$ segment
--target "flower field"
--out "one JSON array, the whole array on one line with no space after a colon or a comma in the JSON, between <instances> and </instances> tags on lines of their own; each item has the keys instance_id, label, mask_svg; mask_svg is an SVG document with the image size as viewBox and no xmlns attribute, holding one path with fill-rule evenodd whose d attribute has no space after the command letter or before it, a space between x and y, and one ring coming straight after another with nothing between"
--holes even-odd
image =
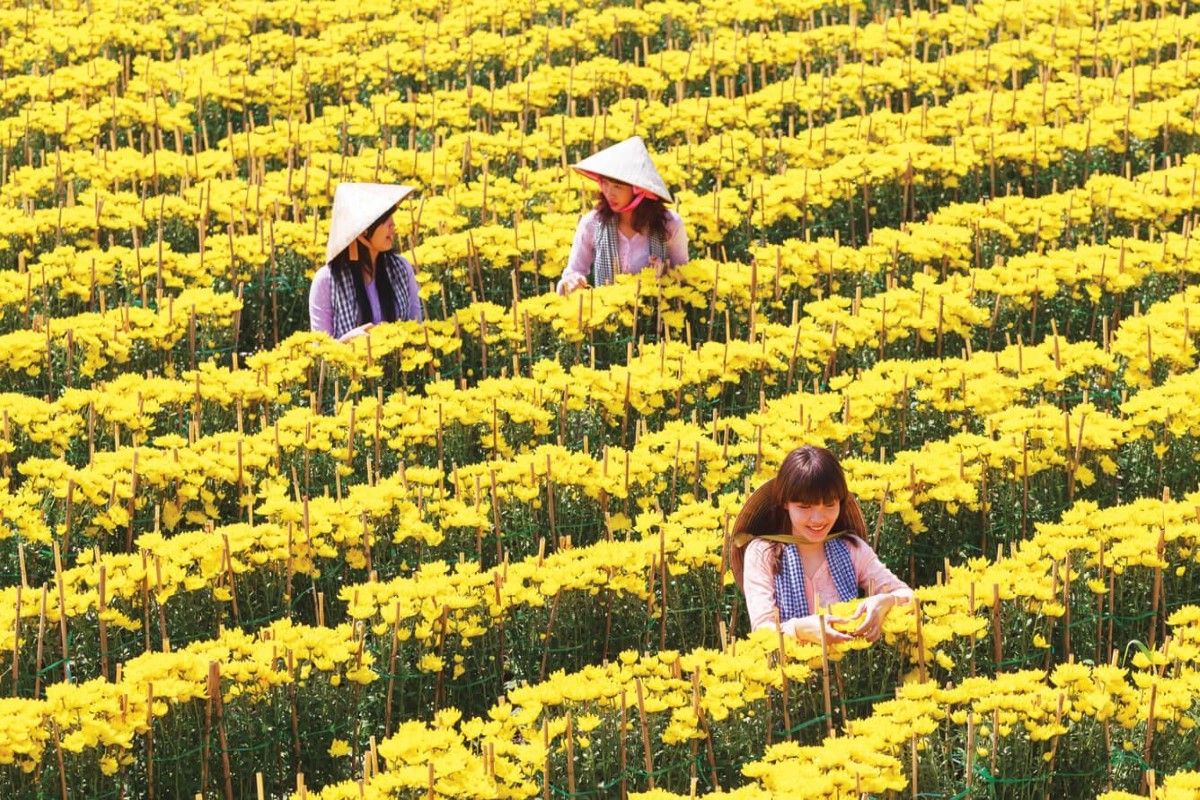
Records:
<instances>
[{"instance_id":1,"label":"flower field","mask_svg":"<svg viewBox=\"0 0 1200 800\"><path fill-rule=\"evenodd\" d=\"M1144 0L969 0L958 3L415 0L390 8L315 0L141 4L108 0L34 0L0 5L0 798L677 798L700 797L1194 798L1200 796L1200 139L1200 7ZM916 590L917 603L890 614L881 640L820 648L749 628L728 564L731 518L799 443L824 444L841 457L881 557ZM645 138L686 226L693 260L658 281L647 273L562 298L553 291L594 186L568 165L635 133ZM383 325L347 345L308 331L307 286L325 251L333 189L344 180L417 186L395 215L400 252L416 265L426 322Z\"/></svg>"}]
</instances>

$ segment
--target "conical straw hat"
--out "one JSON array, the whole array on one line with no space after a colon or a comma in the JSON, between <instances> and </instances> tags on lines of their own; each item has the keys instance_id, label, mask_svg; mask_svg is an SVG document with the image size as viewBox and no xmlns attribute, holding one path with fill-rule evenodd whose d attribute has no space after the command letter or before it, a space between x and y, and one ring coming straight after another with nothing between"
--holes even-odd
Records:
<instances>
[{"instance_id":1,"label":"conical straw hat","mask_svg":"<svg viewBox=\"0 0 1200 800\"><path fill-rule=\"evenodd\" d=\"M332 211L326 258L327 264L376 220L412 192L415 188L407 186L371 183L341 183L336 187Z\"/></svg>"},{"instance_id":2,"label":"conical straw hat","mask_svg":"<svg viewBox=\"0 0 1200 800\"><path fill-rule=\"evenodd\" d=\"M595 180L602 176L623 182L647 191L666 202L672 202L672 197L664 182L653 164L644 142L640 136L634 136L617 144L611 146L573 165L574 169Z\"/></svg>"}]
</instances>

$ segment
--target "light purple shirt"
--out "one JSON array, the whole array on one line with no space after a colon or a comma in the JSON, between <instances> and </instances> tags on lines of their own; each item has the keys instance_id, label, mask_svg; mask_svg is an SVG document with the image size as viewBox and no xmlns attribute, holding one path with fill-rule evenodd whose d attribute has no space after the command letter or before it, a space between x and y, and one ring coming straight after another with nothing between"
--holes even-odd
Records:
<instances>
[{"instance_id":1,"label":"light purple shirt","mask_svg":"<svg viewBox=\"0 0 1200 800\"><path fill-rule=\"evenodd\" d=\"M561 278L565 279L573 274L590 280L595 254L595 226L597 222L597 213L594 209L583 215L577 227L567 266ZM618 230L617 240L620 272L627 274L637 274L649 264L650 250L650 239L648 234L639 232L628 236ZM666 248L669 265L675 267L688 263L689 258L687 236L681 217L675 211L668 209L666 225Z\"/></svg>"},{"instance_id":2,"label":"light purple shirt","mask_svg":"<svg viewBox=\"0 0 1200 800\"><path fill-rule=\"evenodd\" d=\"M315 332L323 332L332 336L334 332L332 301L332 277L327 263L319 268L314 276L310 290L309 304L310 312L310 329ZM415 279L409 266L409 308L400 310L400 319L421 321L422 317L419 294ZM365 286L372 322L377 324L383 321L380 301L376 282L373 281Z\"/></svg>"}]
</instances>

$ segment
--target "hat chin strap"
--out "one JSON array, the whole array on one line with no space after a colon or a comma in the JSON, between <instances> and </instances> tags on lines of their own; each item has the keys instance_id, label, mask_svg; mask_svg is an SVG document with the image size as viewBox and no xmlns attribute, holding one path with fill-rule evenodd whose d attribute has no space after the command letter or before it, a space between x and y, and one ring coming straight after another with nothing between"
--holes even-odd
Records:
<instances>
[{"instance_id":1,"label":"hat chin strap","mask_svg":"<svg viewBox=\"0 0 1200 800\"><path fill-rule=\"evenodd\" d=\"M637 189L633 197L629 203L623 207L611 209L616 213L621 214L633 211L645 199L652 194L643 189Z\"/></svg>"}]
</instances>

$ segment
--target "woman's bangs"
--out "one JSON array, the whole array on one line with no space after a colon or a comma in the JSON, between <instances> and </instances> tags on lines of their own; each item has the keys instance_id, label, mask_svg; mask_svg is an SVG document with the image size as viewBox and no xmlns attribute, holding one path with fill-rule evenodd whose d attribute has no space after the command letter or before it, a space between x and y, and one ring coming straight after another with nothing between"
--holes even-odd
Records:
<instances>
[{"instance_id":1,"label":"woman's bangs","mask_svg":"<svg viewBox=\"0 0 1200 800\"><path fill-rule=\"evenodd\" d=\"M786 459L778 477L778 495L781 503L795 502L808 505L825 504L844 501L849 493L843 472L835 457L827 451L819 448L802 448Z\"/></svg>"}]
</instances>

